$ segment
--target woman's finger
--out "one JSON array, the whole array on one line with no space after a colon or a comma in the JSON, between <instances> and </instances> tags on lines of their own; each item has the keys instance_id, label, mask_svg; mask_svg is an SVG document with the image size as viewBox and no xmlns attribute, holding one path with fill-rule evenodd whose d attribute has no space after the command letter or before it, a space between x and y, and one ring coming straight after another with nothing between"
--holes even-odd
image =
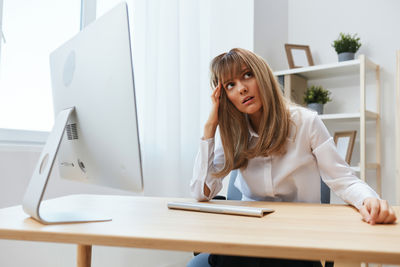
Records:
<instances>
[{"instance_id":1,"label":"woman's finger","mask_svg":"<svg viewBox=\"0 0 400 267\"><path fill-rule=\"evenodd\" d=\"M395 213L391 207L389 207L389 213L388 215L383 222L384 224L388 224L396 222L396 218L397 220Z\"/></svg>"},{"instance_id":2,"label":"woman's finger","mask_svg":"<svg viewBox=\"0 0 400 267\"><path fill-rule=\"evenodd\" d=\"M216 104L214 103L219 103L219 100L221 92L221 85L222 84L218 83L217 87L213 90L212 95L211 95L213 103Z\"/></svg>"},{"instance_id":3,"label":"woman's finger","mask_svg":"<svg viewBox=\"0 0 400 267\"><path fill-rule=\"evenodd\" d=\"M377 219L378 219L379 214L380 210L380 203L378 199L372 199L370 202L370 218L371 218L370 222L371 224L375 224Z\"/></svg>"},{"instance_id":4,"label":"woman's finger","mask_svg":"<svg viewBox=\"0 0 400 267\"><path fill-rule=\"evenodd\" d=\"M370 215L367 209L366 205L363 205L359 211L362 216L362 218L365 222L369 223L370 221Z\"/></svg>"},{"instance_id":5,"label":"woman's finger","mask_svg":"<svg viewBox=\"0 0 400 267\"><path fill-rule=\"evenodd\" d=\"M219 83L217 87L218 90L217 91L216 97L219 99L220 98L222 85Z\"/></svg>"},{"instance_id":6,"label":"woman's finger","mask_svg":"<svg viewBox=\"0 0 400 267\"><path fill-rule=\"evenodd\" d=\"M379 200L379 214L378 214L376 219L376 223L383 223L385 220L389 215L389 205L387 201L385 200Z\"/></svg>"}]
</instances>

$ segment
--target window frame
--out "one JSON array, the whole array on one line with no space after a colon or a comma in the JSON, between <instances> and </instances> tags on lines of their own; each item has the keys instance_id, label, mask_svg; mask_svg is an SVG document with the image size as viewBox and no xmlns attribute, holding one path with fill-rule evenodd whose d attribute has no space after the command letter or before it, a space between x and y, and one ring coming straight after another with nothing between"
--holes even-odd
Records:
<instances>
[{"instance_id":1,"label":"window frame","mask_svg":"<svg viewBox=\"0 0 400 267\"><path fill-rule=\"evenodd\" d=\"M0 146L4 148L13 145L21 145L38 146L42 146L46 143L49 133L50 132L42 131L21 130L17 129L8 129L0 128Z\"/></svg>"},{"instance_id":2,"label":"window frame","mask_svg":"<svg viewBox=\"0 0 400 267\"><path fill-rule=\"evenodd\" d=\"M0 0L0 61L1 63L2 47L3 39L5 42L5 38L4 36L2 27L3 13L3 0Z\"/></svg>"}]
</instances>

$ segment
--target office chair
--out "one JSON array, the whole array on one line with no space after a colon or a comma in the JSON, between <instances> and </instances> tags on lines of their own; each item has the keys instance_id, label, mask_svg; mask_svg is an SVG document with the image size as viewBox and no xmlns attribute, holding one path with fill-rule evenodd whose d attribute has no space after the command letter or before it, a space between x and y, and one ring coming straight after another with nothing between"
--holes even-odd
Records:
<instances>
[{"instance_id":1,"label":"office chair","mask_svg":"<svg viewBox=\"0 0 400 267\"><path fill-rule=\"evenodd\" d=\"M234 185L235 182L238 175L238 170L232 170L230 174L230 178L227 193L227 197L221 196L217 196L212 199L242 200L242 194ZM194 253L195 257L188 263L187 267L209 267L208 260L209 253ZM330 204L330 190L328 186L321 180L321 203L326 204ZM326 261L324 267L333 267L335 263Z\"/></svg>"}]
</instances>

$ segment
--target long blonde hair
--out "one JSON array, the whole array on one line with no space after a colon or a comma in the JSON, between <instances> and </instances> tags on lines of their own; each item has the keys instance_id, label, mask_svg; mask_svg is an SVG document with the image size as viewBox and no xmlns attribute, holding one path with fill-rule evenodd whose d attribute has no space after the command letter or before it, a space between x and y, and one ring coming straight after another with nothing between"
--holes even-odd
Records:
<instances>
[{"instance_id":1,"label":"long blonde hair","mask_svg":"<svg viewBox=\"0 0 400 267\"><path fill-rule=\"evenodd\" d=\"M244 66L251 70L257 82L262 103L262 115L258 133L260 137L254 147L249 148L249 133L247 121L244 113L240 112L231 102L226 95L224 87L221 90L221 96L218 114L220 134L225 157L225 163L223 169L215 173L214 176L219 177L225 177L231 170L240 168L242 169L246 168L248 164L248 160L258 156L282 155L286 152L285 146L289 133L291 120L288 106L288 102L283 96L280 87L267 63L259 56L247 50L239 48L235 48L226 53L224 53L214 58L211 63L211 86L216 87L220 81L222 85L224 81L232 78L237 77Z\"/></svg>"}]
</instances>

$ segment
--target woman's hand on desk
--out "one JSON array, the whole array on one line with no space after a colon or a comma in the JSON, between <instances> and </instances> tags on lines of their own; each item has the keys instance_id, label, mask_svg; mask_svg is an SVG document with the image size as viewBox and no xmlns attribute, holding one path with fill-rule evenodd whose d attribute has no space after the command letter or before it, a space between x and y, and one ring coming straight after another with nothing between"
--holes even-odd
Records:
<instances>
[{"instance_id":1,"label":"woman's hand on desk","mask_svg":"<svg viewBox=\"0 0 400 267\"><path fill-rule=\"evenodd\" d=\"M366 198L363 203L363 205L360 211L364 221L370 224L388 224L396 222L396 216L393 209L390 206L386 200L382 200L375 198Z\"/></svg>"}]
</instances>

